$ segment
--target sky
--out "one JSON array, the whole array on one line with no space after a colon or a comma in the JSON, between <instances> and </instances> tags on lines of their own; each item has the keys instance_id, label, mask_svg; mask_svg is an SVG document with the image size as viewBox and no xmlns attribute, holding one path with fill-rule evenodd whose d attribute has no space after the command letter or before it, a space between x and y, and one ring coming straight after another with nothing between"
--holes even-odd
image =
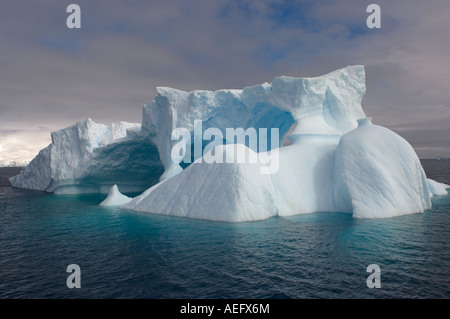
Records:
<instances>
[{"instance_id":1,"label":"sky","mask_svg":"<svg viewBox=\"0 0 450 319\"><path fill-rule=\"evenodd\" d=\"M86 118L105 124L118 121L141 122L143 105L154 98L157 86L167 86L185 90L202 89L240 88L270 81L280 75L300 77L319 76L348 65L365 64L367 91L362 103L365 113L373 118L373 123L384 126L398 133L410 142L420 157L450 157L450 2L446 0L419 1L415 0L323 0L261 0L257 1L235 0L127 0L90 0L50 1L0 0L0 163L29 161L44 147L51 143L50 132L64 128ZM381 7L381 29L368 29L366 7L373 2ZM77 3L81 9L81 29L67 29L67 5Z\"/></svg>"}]
</instances>

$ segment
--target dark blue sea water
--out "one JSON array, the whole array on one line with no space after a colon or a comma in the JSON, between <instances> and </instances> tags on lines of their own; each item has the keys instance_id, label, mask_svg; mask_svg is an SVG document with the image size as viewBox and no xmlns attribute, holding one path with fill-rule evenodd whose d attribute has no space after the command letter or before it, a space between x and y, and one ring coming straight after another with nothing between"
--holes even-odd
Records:
<instances>
[{"instance_id":1,"label":"dark blue sea water","mask_svg":"<svg viewBox=\"0 0 450 319\"><path fill-rule=\"evenodd\" d=\"M388 219L361 220L342 213L321 213L283 218L272 218L265 221L240 223L220 223L146 214L123 210L98 207L105 195L63 196L2 187L0 191L0 298L432 298L450 298L450 196L433 198L433 209L423 213ZM424 164L428 176L450 184L450 162L430 161ZM69 289L66 285L68 264L78 264L81 269L81 289ZM381 289L369 289L365 282L370 274L365 271L369 264L378 264L381 269Z\"/></svg>"}]
</instances>

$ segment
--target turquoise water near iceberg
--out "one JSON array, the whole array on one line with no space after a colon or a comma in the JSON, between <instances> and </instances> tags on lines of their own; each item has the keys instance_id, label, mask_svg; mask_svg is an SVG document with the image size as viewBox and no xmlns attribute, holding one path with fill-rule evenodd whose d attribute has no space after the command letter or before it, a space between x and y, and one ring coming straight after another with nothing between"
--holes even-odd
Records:
<instances>
[{"instance_id":1,"label":"turquoise water near iceberg","mask_svg":"<svg viewBox=\"0 0 450 319\"><path fill-rule=\"evenodd\" d=\"M147 214L118 209L103 208L97 205L106 197L102 195L65 196L1 187L0 192L0 298L450 298L450 195L433 198L433 209L423 213L387 219L353 219L348 213L320 213L242 223L221 223ZM428 177L450 184L450 161L429 161L425 167ZM367 267L371 264L378 264L381 269L381 289L370 289L366 287ZM81 289L68 289L66 267L70 264L78 264L81 269Z\"/></svg>"}]
</instances>

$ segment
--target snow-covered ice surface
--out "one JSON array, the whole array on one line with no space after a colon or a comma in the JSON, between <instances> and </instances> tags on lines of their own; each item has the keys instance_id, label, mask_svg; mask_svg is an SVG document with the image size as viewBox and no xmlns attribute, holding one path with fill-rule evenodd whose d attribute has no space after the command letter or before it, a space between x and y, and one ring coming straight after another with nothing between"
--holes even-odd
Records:
<instances>
[{"instance_id":1,"label":"snow-covered ice surface","mask_svg":"<svg viewBox=\"0 0 450 319\"><path fill-rule=\"evenodd\" d=\"M160 183L122 207L139 211L219 221L234 222L265 219L274 215L275 207L275 194L270 174L260 174L260 166L266 164L257 162L257 154L245 146L238 144L216 146L215 151L237 158L238 154L249 153L249 161L253 158L255 163L237 163L237 160L228 160L235 163L208 163L208 158L212 153L205 154L203 162L196 161L179 174ZM236 150L233 152L229 152L231 148Z\"/></svg>"},{"instance_id":2,"label":"snow-covered ice surface","mask_svg":"<svg viewBox=\"0 0 450 319\"><path fill-rule=\"evenodd\" d=\"M110 189L108 193L108 195L106 199L100 203L100 206L109 207L119 206L124 205L131 201L133 199L120 193L119 189L118 189L117 185L113 185Z\"/></svg>"},{"instance_id":3,"label":"snow-covered ice surface","mask_svg":"<svg viewBox=\"0 0 450 319\"><path fill-rule=\"evenodd\" d=\"M358 128L345 135L341 138L335 154L335 162L333 174L334 186L334 200L339 211L353 212L353 216L362 218L381 217L390 217L412 213L422 212L427 209L431 208L431 201L427 178L416 153L408 142L395 133L383 127L372 124L370 119L360 119Z\"/></svg>"},{"instance_id":4,"label":"snow-covered ice surface","mask_svg":"<svg viewBox=\"0 0 450 319\"><path fill-rule=\"evenodd\" d=\"M158 95L144 107L142 125L120 122L107 126L88 120L52 134L52 144L42 150L21 174L11 179L12 186L44 190L57 193L105 192L116 183L124 192L148 190L120 207L137 211L209 220L235 222L266 219L272 216L282 216L318 212L346 212L360 218L390 217L421 212L430 208L432 195L445 195L447 186L427 179L417 156L410 144L394 132L371 123L362 110L361 101L365 92L365 72L363 66L349 66L326 75L312 78L277 77L271 82L238 90L198 91L187 92L170 88L157 88ZM267 168L268 164L262 151L250 145L235 145L231 139L226 146L218 146L183 170L180 164L181 158L171 157L171 150L177 142L170 139L175 128L185 128L190 132L193 143L195 130L202 132L209 128L217 128L223 132L228 128L276 128L280 129L279 142L290 140L290 145L272 149L270 153L279 159L279 168L271 174L261 174L262 168ZM211 163L212 152L223 152L229 157L231 148L235 150L234 154L247 154L256 162ZM113 188L111 198L117 198L120 193ZM194 127L195 121L201 121L201 127Z\"/></svg>"}]
</instances>

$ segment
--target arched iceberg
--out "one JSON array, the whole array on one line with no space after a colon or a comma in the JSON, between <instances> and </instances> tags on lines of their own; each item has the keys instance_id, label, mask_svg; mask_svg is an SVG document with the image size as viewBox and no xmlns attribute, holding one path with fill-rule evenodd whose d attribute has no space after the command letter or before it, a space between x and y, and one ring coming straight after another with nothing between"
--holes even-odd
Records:
<instances>
[{"instance_id":1,"label":"arched iceberg","mask_svg":"<svg viewBox=\"0 0 450 319\"><path fill-rule=\"evenodd\" d=\"M445 194L447 186L428 179L411 145L397 134L385 128L372 124L360 105L365 92L365 67L356 65L337 70L326 75L312 78L278 77L271 82L248 87L241 90L196 91L188 92L170 88L157 88L158 94L153 100L144 106L142 124L116 123L107 126L87 120L52 134L52 143L46 148L17 176L10 179L14 187L31 188L57 193L99 192L104 193L116 184L125 192L145 191L120 207L145 212L210 220L235 222L266 219L272 216L282 216L318 212L346 212L360 218L390 217L421 212L431 207L431 196ZM204 151L203 135L209 128L223 132L230 128L241 128L243 132L254 128L259 140L266 138L271 141L265 148L245 140L238 142L224 134L224 144ZM220 153L226 156L246 154L253 162L218 162L213 159ZM173 156L173 148L181 144L183 150L194 148L192 165L181 163L187 156ZM182 128L190 138L180 140L174 139L171 133ZM111 198L124 198L113 188ZM271 135L271 128L280 130L278 135ZM260 135L268 128L269 135Z\"/></svg>"}]
</instances>

